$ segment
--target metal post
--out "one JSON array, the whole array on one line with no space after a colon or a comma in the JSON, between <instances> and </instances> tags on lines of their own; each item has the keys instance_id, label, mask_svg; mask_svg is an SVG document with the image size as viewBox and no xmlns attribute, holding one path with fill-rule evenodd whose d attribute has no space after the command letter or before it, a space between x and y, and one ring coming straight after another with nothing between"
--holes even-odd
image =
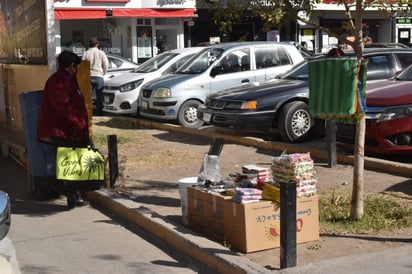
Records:
<instances>
[{"instance_id":1,"label":"metal post","mask_svg":"<svg viewBox=\"0 0 412 274\"><path fill-rule=\"evenodd\" d=\"M108 135L108 147L109 155L108 153L109 163L110 184L110 187L113 188L116 184L118 180L119 175L118 166L118 162L117 141L117 136L115 135Z\"/></svg>"},{"instance_id":2,"label":"metal post","mask_svg":"<svg viewBox=\"0 0 412 274\"><path fill-rule=\"evenodd\" d=\"M328 167L333 168L331 167L336 167L337 163L336 141L336 125L334 121L328 120L326 122L326 142L328 154Z\"/></svg>"},{"instance_id":3,"label":"metal post","mask_svg":"<svg viewBox=\"0 0 412 274\"><path fill-rule=\"evenodd\" d=\"M296 242L297 244L296 225L296 182L281 182L280 185L280 269L296 266L297 257L296 255L297 251Z\"/></svg>"}]
</instances>

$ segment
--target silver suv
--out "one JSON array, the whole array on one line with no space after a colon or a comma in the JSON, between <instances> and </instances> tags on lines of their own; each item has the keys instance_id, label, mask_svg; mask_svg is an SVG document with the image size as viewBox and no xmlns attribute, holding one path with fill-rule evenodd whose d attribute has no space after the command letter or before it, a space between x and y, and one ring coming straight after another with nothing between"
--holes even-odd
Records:
<instances>
[{"instance_id":1,"label":"silver suv","mask_svg":"<svg viewBox=\"0 0 412 274\"><path fill-rule=\"evenodd\" d=\"M139 97L139 111L141 116L161 120L176 120L180 125L190 128L197 128L203 125L203 121L197 118L197 109L205 100L207 95L225 89L257 81L274 78L305 59L295 46L288 43L262 42L240 42L215 45L201 51L174 73L162 76L144 85Z\"/></svg>"}]
</instances>

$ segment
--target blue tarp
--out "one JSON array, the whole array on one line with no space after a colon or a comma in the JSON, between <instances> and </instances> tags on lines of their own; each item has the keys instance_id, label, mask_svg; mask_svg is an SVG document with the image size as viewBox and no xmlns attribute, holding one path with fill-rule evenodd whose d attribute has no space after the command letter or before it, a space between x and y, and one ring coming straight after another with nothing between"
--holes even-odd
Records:
<instances>
[{"instance_id":1,"label":"blue tarp","mask_svg":"<svg viewBox=\"0 0 412 274\"><path fill-rule=\"evenodd\" d=\"M19 94L20 105L23 121L24 133L27 152L28 166L28 170L31 176L55 176L56 172L56 166L55 164L56 160L55 149L52 145L40 142L37 139L37 129L39 112L41 104L43 91L32 91L30 92L23 92Z\"/></svg>"}]
</instances>

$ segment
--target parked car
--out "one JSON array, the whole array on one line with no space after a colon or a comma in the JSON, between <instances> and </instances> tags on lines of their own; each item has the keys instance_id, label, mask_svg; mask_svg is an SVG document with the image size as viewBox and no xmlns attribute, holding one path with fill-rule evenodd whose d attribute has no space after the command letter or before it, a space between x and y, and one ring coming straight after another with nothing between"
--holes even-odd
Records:
<instances>
[{"instance_id":1,"label":"parked car","mask_svg":"<svg viewBox=\"0 0 412 274\"><path fill-rule=\"evenodd\" d=\"M365 48L408 48L408 46L402 43L370 43L366 43L365 46Z\"/></svg>"},{"instance_id":2,"label":"parked car","mask_svg":"<svg viewBox=\"0 0 412 274\"><path fill-rule=\"evenodd\" d=\"M117 55L110 54L106 54L108 58L109 65L107 73L104 76L104 81L106 82L115 77L119 75L127 72L132 71L138 67L139 67L139 64L132 62L127 59ZM94 89L92 89L92 101L93 105L95 104L96 96ZM82 59L83 53L77 53L77 55L79 55Z\"/></svg>"},{"instance_id":3,"label":"parked car","mask_svg":"<svg viewBox=\"0 0 412 274\"><path fill-rule=\"evenodd\" d=\"M246 85L225 90L209 95L203 104L198 107L198 117L206 123L216 126L233 128L241 131L253 133L276 134L280 134L283 141L293 142L305 139L314 125L314 121L309 111L308 103L309 99L308 62L304 61L279 78L265 81L256 82Z\"/></svg>"},{"instance_id":4,"label":"parked car","mask_svg":"<svg viewBox=\"0 0 412 274\"><path fill-rule=\"evenodd\" d=\"M367 152L381 154L399 154L412 152L412 65L407 68L393 79L382 80L367 84L366 105L367 105L365 113L366 117L365 150ZM356 132L356 126L352 124L337 123L337 128L336 138L343 148L348 144L353 148Z\"/></svg>"},{"instance_id":5,"label":"parked car","mask_svg":"<svg viewBox=\"0 0 412 274\"><path fill-rule=\"evenodd\" d=\"M108 58L109 64L108 70L105 76L104 75L104 80L107 81L114 77L119 75L123 73L131 71L140 66L138 65L140 64L131 61L123 57L117 55L111 54L106 54ZM79 56L82 57L84 53L80 53Z\"/></svg>"},{"instance_id":6,"label":"parked car","mask_svg":"<svg viewBox=\"0 0 412 274\"><path fill-rule=\"evenodd\" d=\"M235 128L240 131L269 134L279 134L282 140L286 142L297 142L305 140L313 130L315 122L308 108L309 96L309 75L308 62L304 61L277 79L252 84L215 93L208 96L204 105L199 106L198 110L199 118L208 123L215 126ZM365 49L364 56L368 61L367 81L389 78L408 64L412 64L412 51L400 49ZM354 52L346 52L347 55L354 55ZM323 58L321 55L314 58Z\"/></svg>"},{"instance_id":7,"label":"parked car","mask_svg":"<svg viewBox=\"0 0 412 274\"><path fill-rule=\"evenodd\" d=\"M13 243L7 235L8 235L11 223L11 212L10 199L7 193L3 191L0 191L0 273L14 273L18 274L21 273L17 258L15 249Z\"/></svg>"},{"instance_id":8,"label":"parked car","mask_svg":"<svg viewBox=\"0 0 412 274\"><path fill-rule=\"evenodd\" d=\"M262 42L238 42L236 43L225 43L211 46L201 51L187 63L174 73L160 77L143 86L139 99L139 110L141 116L155 119L176 121L185 128L199 128L204 122L197 118L197 107L205 101L207 95L224 89L261 80L271 79L289 69L294 65L304 60L302 55L295 46L288 43Z\"/></svg>"},{"instance_id":9,"label":"parked car","mask_svg":"<svg viewBox=\"0 0 412 274\"><path fill-rule=\"evenodd\" d=\"M143 84L160 76L173 72L181 66L195 54L203 49L202 47L194 47L192 48L182 48L164 52L150 59L131 72L122 74L111 80L105 82L105 86L103 92L103 111L118 114L127 114L138 115L138 100L140 91Z\"/></svg>"}]
</instances>

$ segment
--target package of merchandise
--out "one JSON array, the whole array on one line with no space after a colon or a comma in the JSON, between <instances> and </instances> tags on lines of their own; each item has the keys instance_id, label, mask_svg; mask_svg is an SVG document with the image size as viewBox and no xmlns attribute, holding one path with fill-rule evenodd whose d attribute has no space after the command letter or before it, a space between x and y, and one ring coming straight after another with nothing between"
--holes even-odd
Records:
<instances>
[{"instance_id":1,"label":"package of merchandise","mask_svg":"<svg viewBox=\"0 0 412 274\"><path fill-rule=\"evenodd\" d=\"M312 178L315 174L314 163L311 158L309 153L304 153L286 154L282 153L282 155L278 157L273 157L271 169L274 181L283 181L287 182L290 181L294 181L298 182L301 180L307 180Z\"/></svg>"},{"instance_id":2,"label":"package of merchandise","mask_svg":"<svg viewBox=\"0 0 412 274\"><path fill-rule=\"evenodd\" d=\"M264 183L272 181L272 175L271 168L269 167L265 167L254 165L246 165L242 166L242 172L245 174L256 174L257 176L257 183L255 184L255 188L262 189Z\"/></svg>"},{"instance_id":3,"label":"package of merchandise","mask_svg":"<svg viewBox=\"0 0 412 274\"><path fill-rule=\"evenodd\" d=\"M297 193L298 197L314 195L316 192L317 177L315 169L313 160L311 158L309 153L301 153L289 154L283 153L278 157L273 157L271 170L272 170L273 181L276 183L283 182L296 182L297 189Z\"/></svg>"},{"instance_id":4,"label":"package of merchandise","mask_svg":"<svg viewBox=\"0 0 412 274\"><path fill-rule=\"evenodd\" d=\"M262 200L266 200L273 201L279 203L280 203L280 187L270 183L266 183L263 185L262 194Z\"/></svg>"},{"instance_id":5,"label":"package of merchandise","mask_svg":"<svg viewBox=\"0 0 412 274\"><path fill-rule=\"evenodd\" d=\"M232 197L232 201L239 203L247 203L254 202L258 201L262 199L262 190L261 190L254 188L236 188L235 191L234 195Z\"/></svg>"},{"instance_id":6,"label":"package of merchandise","mask_svg":"<svg viewBox=\"0 0 412 274\"><path fill-rule=\"evenodd\" d=\"M269 167L263 167L255 165L246 165L242 167L242 172L246 174L258 174L258 182L261 183L267 182L272 180L272 175L271 168Z\"/></svg>"},{"instance_id":7,"label":"package of merchandise","mask_svg":"<svg viewBox=\"0 0 412 274\"><path fill-rule=\"evenodd\" d=\"M296 184L297 188L297 197L311 196L312 195L316 194L317 188L317 177L315 177L309 180L304 180L300 181Z\"/></svg>"},{"instance_id":8,"label":"package of merchandise","mask_svg":"<svg viewBox=\"0 0 412 274\"><path fill-rule=\"evenodd\" d=\"M230 180L233 180L235 187L248 188L253 188L257 186L258 184L258 174L252 174L254 173L249 174L237 173L230 173L229 176Z\"/></svg>"}]
</instances>

